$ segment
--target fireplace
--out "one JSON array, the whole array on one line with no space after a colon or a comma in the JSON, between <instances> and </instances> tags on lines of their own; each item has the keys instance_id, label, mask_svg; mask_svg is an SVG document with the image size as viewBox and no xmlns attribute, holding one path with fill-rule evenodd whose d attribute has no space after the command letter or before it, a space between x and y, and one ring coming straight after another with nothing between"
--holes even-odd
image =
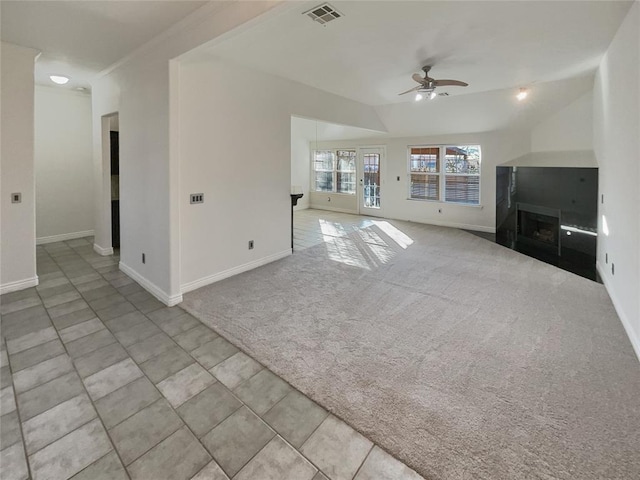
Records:
<instances>
[{"instance_id":1,"label":"fireplace","mask_svg":"<svg viewBox=\"0 0 640 480\"><path fill-rule=\"evenodd\" d=\"M516 242L522 244L550 253L561 256L561 243L560 228L561 210L523 203L517 203L516 208L516 217L517 221L516 230L517 234L516 238Z\"/></svg>"}]
</instances>

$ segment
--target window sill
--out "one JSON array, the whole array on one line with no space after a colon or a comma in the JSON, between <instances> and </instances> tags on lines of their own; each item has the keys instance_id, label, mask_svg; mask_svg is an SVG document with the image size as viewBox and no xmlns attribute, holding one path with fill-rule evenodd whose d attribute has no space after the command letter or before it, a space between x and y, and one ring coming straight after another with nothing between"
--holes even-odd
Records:
<instances>
[{"instance_id":1,"label":"window sill","mask_svg":"<svg viewBox=\"0 0 640 480\"><path fill-rule=\"evenodd\" d=\"M436 204L442 205L455 206L469 207L474 208L483 209L483 204L473 204L453 202L448 202L436 200L422 199L410 198L406 198L406 200L416 202L420 202Z\"/></svg>"},{"instance_id":2,"label":"window sill","mask_svg":"<svg viewBox=\"0 0 640 480\"><path fill-rule=\"evenodd\" d=\"M349 197L353 197L357 195L354 193L340 193L336 192L320 191L312 191L311 194L324 195L335 195Z\"/></svg>"}]
</instances>

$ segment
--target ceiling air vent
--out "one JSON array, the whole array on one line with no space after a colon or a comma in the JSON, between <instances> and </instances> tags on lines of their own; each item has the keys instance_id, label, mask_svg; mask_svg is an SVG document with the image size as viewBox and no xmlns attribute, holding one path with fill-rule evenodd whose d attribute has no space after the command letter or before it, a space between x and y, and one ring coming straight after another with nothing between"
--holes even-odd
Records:
<instances>
[{"instance_id":1,"label":"ceiling air vent","mask_svg":"<svg viewBox=\"0 0 640 480\"><path fill-rule=\"evenodd\" d=\"M342 14L337 11L336 9L327 3L318 6L302 14L308 15L311 19L323 25L331 21L342 17Z\"/></svg>"}]
</instances>

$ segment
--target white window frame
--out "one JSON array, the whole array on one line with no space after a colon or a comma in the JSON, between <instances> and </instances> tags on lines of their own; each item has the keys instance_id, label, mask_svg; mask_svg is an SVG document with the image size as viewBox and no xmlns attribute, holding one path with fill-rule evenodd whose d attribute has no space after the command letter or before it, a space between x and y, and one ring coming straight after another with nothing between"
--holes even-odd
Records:
<instances>
[{"instance_id":1,"label":"white window frame","mask_svg":"<svg viewBox=\"0 0 640 480\"><path fill-rule=\"evenodd\" d=\"M481 206L481 196L482 192L481 187L482 181L481 177L482 149L480 144L472 143L468 144L431 144L409 145L407 148L407 200L451 204L476 207ZM468 146L477 146L480 152L480 170L478 174L454 173L446 173L446 149L452 147L466 147ZM469 203L450 201L446 201L446 178L455 176L474 177L478 177L478 188L479 190L477 203ZM439 148L438 164L436 172L419 172L411 171L411 150L418 148ZM438 176L438 199L433 199L412 197L411 192L411 175Z\"/></svg>"},{"instance_id":2,"label":"white window frame","mask_svg":"<svg viewBox=\"0 0 640 480\"><path fill-rule=\"evenodd\" d=\"M357 148L333 148L331 149L314 149L312 152L311 164L312 176L312 181L311 190L314 192L323 193L327 194L328 193L340 195L348 195L353 196L357 194L357 177L358 175ZM339 162L338 152L345 151L354 152L354 163L355 167L354 174L354 192L338 192L338 173L352 173L348 171L338 170L340 162ZM316 172L332 172L332 190L318 190L316 183ZM325 169L317 170L315 161L317 152L330 152L333 159L332 166L332 170Z\"/></svg>"}]
</instances>

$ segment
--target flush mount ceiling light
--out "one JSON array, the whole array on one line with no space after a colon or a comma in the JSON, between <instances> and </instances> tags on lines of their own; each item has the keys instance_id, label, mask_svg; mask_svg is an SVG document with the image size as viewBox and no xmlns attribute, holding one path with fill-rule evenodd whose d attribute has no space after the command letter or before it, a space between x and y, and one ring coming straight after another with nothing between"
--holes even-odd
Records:
<instances>
[{"instance_id":1,"label":"flush mount ceiling light","mask_svg":"<svg viewBox=\"0 0 640 480\"><path fill-rule=\"evenodd\" d=\"M69 77L59 75L50 75L49 77L51 81L59 85L63 85L69 82Z\"/></svg>"},{"instance_id":2,"label":"flush mount ceiling light","mask_svg":"<svg viewBox=\"0 0 640 480\"><path fill-rule=\"evenodd\" d=\"M516 96L516 97L518 101L522 101L527 98L529 92L528 89L524 88L520 88L519 92Z\"/></svg>"}]
</instances>

